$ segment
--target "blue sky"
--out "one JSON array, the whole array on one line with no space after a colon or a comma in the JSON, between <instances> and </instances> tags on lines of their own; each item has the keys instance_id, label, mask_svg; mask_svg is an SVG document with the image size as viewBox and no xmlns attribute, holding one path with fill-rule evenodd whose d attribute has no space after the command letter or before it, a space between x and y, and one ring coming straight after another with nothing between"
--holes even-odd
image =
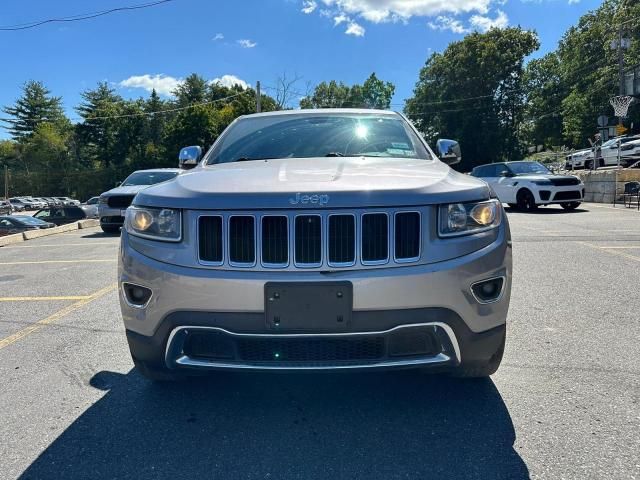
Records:
<instances>
[{"instance_id":1,"label":"blue sky","mask_svg":"<svg viewBox=\"0 0 640 480\"><path fill-rule=\"evenodd\" d=\"M252 85L259 79L266 88L274 86L279 75L301 76L295 90L304 91L308 82L312 85L324 80L337 79L349 84L363 81L372 72L396 85L394 108L401 109L403 101L411 95L420 69L431 52L443 50L449 42L462 38L466 31L483 30L491 26L519 25L538 32L542 45L538 55L555 48L564 31L582 15L600 4L600 0L174 0L163 5L135 11L116 13L83 22L50 24L23 31L0 31L0 106L12 104L19 95L21 84L30 79L42 80L55 95L62 96L67 113L73 117L80 92L103 80L109 82L125 97L148 96L147 89L154 87L167 95L180 80L192 72L224 82L235 78ZM1 3L0 8L0 27L44 19L81 14L142 3L146 0L23 0ZM6 132L0 128L0 138L6 138Z\"/></svg>"}]
</instances>

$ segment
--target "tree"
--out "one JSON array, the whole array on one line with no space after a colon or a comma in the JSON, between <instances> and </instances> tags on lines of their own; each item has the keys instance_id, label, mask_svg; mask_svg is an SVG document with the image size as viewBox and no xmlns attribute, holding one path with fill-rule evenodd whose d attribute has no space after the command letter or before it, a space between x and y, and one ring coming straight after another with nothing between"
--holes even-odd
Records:
<instances>
[{"instance_id":1,"label":"tree","mask_svg":"<svg viewBox=\"0 0 640 480\"><path fill-rule=\"evenodd\" d=\"M315 108L378 108L385 109L389 108L392 97L395 91L395 86L390 82L385 82L377 78L373 72L363 85L355 84L350 87L342 82L337 83L334 79L329 82L322 82L316 86L312 94L303 98L300 102L300 107L304 109Z\"/></svg>"},{"instance_id":2,"label":"tree","mask_svg":"<svg viewBox=\"0 0 640 480\"><path fill-rule=\"evenodd\" d=\"M535 33L517 28L498 29L494 28L485 33L472 33L460 41L451 43L443 53L435 53L430 56L421 71L414 92L414 96L407 101L405 111L409 117L431 142L439 137L459 139L463 150L463 161L460 166L465 171L478 164L495 161L518 159L522 148L519 141L519 131L524 111L523 67L525 58L540 46Z\"/></svg>"},{"instance_id":3,"label":"tree","mask_svg":"<svg viewBox=\"0 0 640 480\"><path fill-rule=\"evenodd\" d=\"M40 124L44 122L56 122L64 118L64 115L61 102L61 97L53 97L43 83L31 80L25 83L22 88L22 96L17 100L13 106L8 106L3 109L4 112L12 117L3 121L9 124L8 130L14 139L19 141L23 141L32 135Z\"/></svg>"},{"instance_id":4,"label":"tree","mask_svg":"<svg viewBox=\"0 0 640 480\"><path fill-rule=\"evenodd\" d=\"M368 79L364 83L362 87L362 92L363 102L366 108L385 109L389 109L391 101L395 91L395 86L390 82L384 82L376 77L375 73L372 73Z\"/></svg>"},{"instance_id":5,"label":"tree","mask_svg":"<svg viewBox=\"0 0 640 480\"><path fill-rule=\"evenodd\" d=\"M84 121L77 128L79 138L84 147L83 153L94 161L105 166L121 163L125 160L116 151L116 144L119 130L123 122L123 117L119 117L123 112L123 99L105 82L100 82L95 89L88 89L81 93L83 102L75 109Z\"/></svg>"},{"instance_id":6,"label":"tree","mask_svg":"<svg viewBox=\"0 0 640 480\"><path fill-rule=\"evenodd\" d=\"M207 94L209 90L206 79L194 73L190 75L180 84L176 88L173 92L176 98L176 104L178 107L182 107L207 101Z\"/></svg>"},{"instance_id":7,"label":"tree","mask_svg":"<svg viewBox=\"0 0 640 480\"><path fill-rule=\"evenodd\" d=\"M562 128L562 103L565 93L562 82L560 59L554 51L541 58L532 60L527 64L524 77L524 86L526 93L526 99L524 137L529 144L549 147L563 145Z\"/></svg>"}]
</instances>

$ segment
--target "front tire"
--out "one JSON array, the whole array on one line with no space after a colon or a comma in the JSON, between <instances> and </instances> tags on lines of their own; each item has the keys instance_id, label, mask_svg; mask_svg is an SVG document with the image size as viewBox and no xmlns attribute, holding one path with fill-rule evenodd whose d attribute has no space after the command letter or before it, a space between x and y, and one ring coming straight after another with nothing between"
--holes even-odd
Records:
<instances>
[{"instance_id":1,"label":"front tire","mask_svg":"<svg viewBox=\"0 0 640 480\"><path fill-rule=\"evenodd\" d=\"M101 225L101 228L104 233L112 234L116 234L120 233L120 227L116 226L113 226Z\"/></svg>"},{"instance_id":2,"label":"front tire","mask_svg":"<svg viewBox=\"0 0 640 480\"><path fill-rule=\"evenodd\" d=\"M532 192L526 189L523 189L518 192L517 197L517 206L519 210L526 211L536 211L537 207L534 196Z\"/></svg>"},{"instance_id":3,"label":"front tire","mask_svg":"<svg viewBox=\"0 0 640 480\"><path fill-rule=\"evenodd\" d=\"M568 202L566 203L562 203L560 204L562 208L568 211L574 210L580 206L581 202Z\"/></svg>"}]
</instances>

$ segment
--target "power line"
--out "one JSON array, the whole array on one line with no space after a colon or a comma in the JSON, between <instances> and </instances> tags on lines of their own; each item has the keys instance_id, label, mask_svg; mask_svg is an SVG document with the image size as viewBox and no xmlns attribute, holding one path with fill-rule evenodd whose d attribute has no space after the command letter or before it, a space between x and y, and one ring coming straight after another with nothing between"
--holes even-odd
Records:
<instances>
[{"instance_id":1,"label":"power line","mask_svg":"<svg viewBox=\"0 0 640 480\"><path fill-rule=\"evenodd\" d=\"M12 25L0 26L0 31L16 31L29 29L51 23L62 23L82 21L91 19L117 12L144 9L176 1L174 0L160 0L143 4L119 7L107 10L69 16L66 17L54 18Z\"/></svg>"}]
</instances>

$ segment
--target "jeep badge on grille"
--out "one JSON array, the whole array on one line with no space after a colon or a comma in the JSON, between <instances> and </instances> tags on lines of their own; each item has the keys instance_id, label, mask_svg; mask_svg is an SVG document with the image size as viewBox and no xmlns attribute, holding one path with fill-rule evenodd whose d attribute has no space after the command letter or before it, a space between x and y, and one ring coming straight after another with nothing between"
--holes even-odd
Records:
<instances>
[{"instance_id":1,"label":"jeep badge on grille","mask_svg":"<svg viewBox=\"0 0 640 480\"><path fill-rule=\"evenodd\" d=\"M329 200L329 195L323 194L314 194L310 195L306 194L302 194L299 192L293 197L289 198L289 203L292 205L305 204L309 204L322 206L328 204Z\"/></svg>"}]
</instances>

